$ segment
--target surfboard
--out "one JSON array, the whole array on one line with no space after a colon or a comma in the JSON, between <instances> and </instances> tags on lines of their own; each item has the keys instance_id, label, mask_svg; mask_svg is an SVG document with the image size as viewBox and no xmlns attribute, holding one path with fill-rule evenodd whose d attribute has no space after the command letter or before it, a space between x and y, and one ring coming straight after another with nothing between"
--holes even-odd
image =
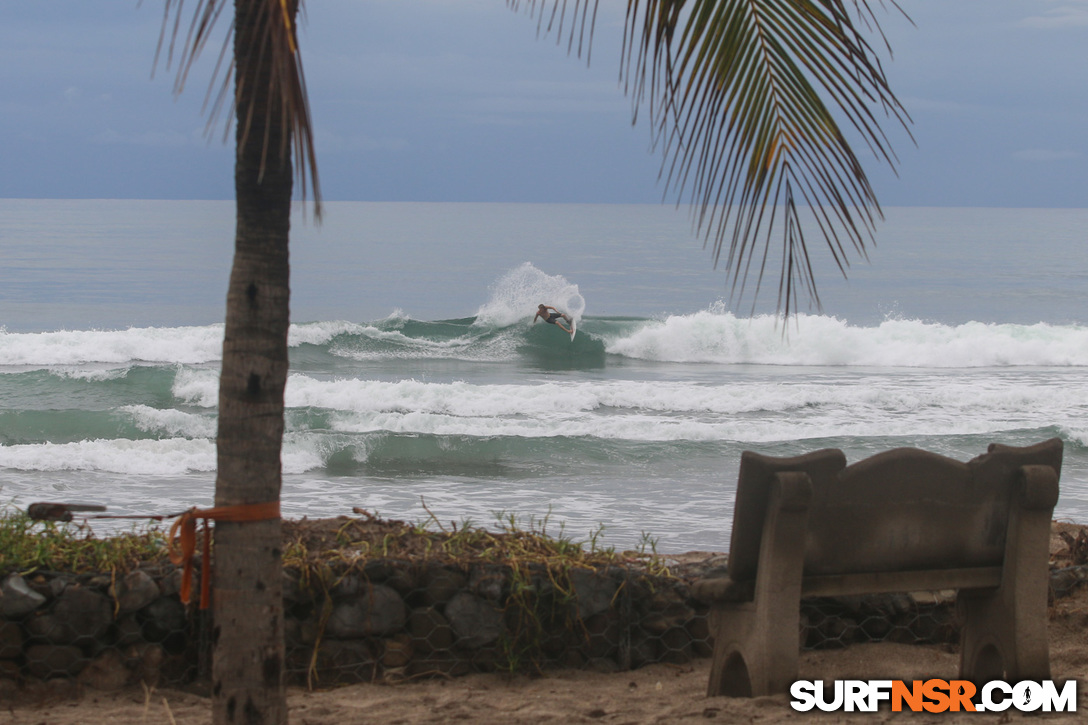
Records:
<instances>
[{"instance_id":1,"label":"surfboard","mask_svg":"<svg viewBox=\"0 0 1088 725\"><path fill-rule=\"evenodd\" d=\"M570 338L572 342L577 331L576 322L573 316L570 320L570 325L571 329Z\"/></svg>"}]
</instances>

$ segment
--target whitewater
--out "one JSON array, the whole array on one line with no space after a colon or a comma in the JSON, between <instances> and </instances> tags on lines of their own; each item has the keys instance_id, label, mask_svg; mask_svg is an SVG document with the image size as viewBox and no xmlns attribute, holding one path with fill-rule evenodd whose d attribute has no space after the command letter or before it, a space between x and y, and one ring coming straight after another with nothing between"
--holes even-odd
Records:
<instances>
[{"instance_id":1,"label":"whitewater","mask_svg":"<svg viewBox=\"0 0 1088 725\"><path fill-rule=\"evenodd\" d=\"M467 309L443 288L421 299L462 316L424 318L413 312L415 294L396 279L377 284L373 268L357 274L390 308L384 315L301 319L289 328L291 367L285 395L287 428L283 448L283 511L288 517L349 515L354 507L407 520L439 519L486 525L500 515L538 521L545 516L568 535L628 549L651 538L660 550L726 549L737 468L743 449L788 456L827 447L842 448L850 462L891 447L914 445L962 460L981 454L992 441L1021 446L1058 436L1066 443L1058 517L1088 522L1088 328L1067 314L1025 315L1022 304L981 320L953 301L944 319L911 314L908 297L896 297L896 308L873 315L873 304L802 314L786 322L771 313L744 314L717 295L699 304L689 288L668 305L657 300L670 277L631 272L627 297L611 287L609 308L593 280L608 276L603 263L514 260L474 287L476 301ZM39 499L102 503L116 514L160 514L211 504L214 484L217 387L223 330L219 322L197 323L204 302L162 304L161 319L138 325L140 315L110 311L116 324L33 327L34 315L79 322L73 303L86 283L73 271L68 296L53 303L7 294L0 337L0 501L19 508ZM531 321L540 301L563 309L578 320L579 333L573 343L556 327ZM141 203L162 211L164 226L193 210L182 202ZM934 274L916 283L918 296L931 305ZM10 201L0 219L25 219ZM595 210L622 228L617 209ZM518 215L502 205L480 213ZM104 519L93 523L96 531L118 526ZM433 205L415 205L414 212L437 213ZM324 303L298 309L316 316ZM160 258L164 278L173 272Z\"/></svg>"}]
</instances>

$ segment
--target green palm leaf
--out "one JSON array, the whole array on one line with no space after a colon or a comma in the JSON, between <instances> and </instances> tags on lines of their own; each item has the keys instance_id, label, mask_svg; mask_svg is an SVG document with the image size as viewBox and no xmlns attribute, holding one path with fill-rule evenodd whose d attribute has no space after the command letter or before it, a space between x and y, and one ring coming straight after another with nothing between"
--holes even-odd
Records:
<instances>
[{"instance_id":1,"label":"green palm leaf","mask_svg":"<svg viewBox=\"0 0 1088 725\"><path fill-rule=\"evenodd\" d=\"M909 117L890 89L878 59L859 28L883 37L875 16L864 0L629 0L622 62L623 76L637 112L646 105L664 159L661 173L666 192L692 203L697 226L713 245L715 264L723 263L731 277L734 296L743 297L750 275L755 273L755 300L771 259L780 261L778 307L787 315L796 310L802 293L818 308L819 302L805 229L819 229L838 268L845 274L851 252L864 256L882 211L866 174L841 129L844 125L880 160L894 166L896 159L880 123L882 116L907 128ZM581 39L596 14L596 2L556 0L507 0L514 9L524 4L545 28Z\"/></svg>"}]
</instances>

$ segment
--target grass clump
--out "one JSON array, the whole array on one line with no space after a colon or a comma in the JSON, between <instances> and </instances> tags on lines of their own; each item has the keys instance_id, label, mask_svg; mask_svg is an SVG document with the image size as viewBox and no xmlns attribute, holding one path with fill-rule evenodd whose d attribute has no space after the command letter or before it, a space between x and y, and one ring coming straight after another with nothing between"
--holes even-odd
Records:
<instances>
[{"instance_id":1,"label":"grass clump","mask_svg":"<svg viewBox=\"0 0 1088 725\"><path fill-rule=\"evenodd\" d=\"M511 514L500 512L495 513L496 526L490 528L478 527L470 520L444 524L428 510L429 520L413 523L384 519L362 509L355 509L356 517L342 516L333 520L285 522L284 565L303 568L323 564L351 565L375 558L422 560L453 564L486 563L513 565L531 563L552 566L598 566L630 562L631 557L650 558L645 552L617 553L613 548L600 546L601 528L584 541L577 541L566 535L561 525L558 536L548 532L548 516L521 521Z\"/></svg>"},{"instance_id":2,"label":"grass clump","mask_svg":"<svg viewBox=\"0 0 1088 725\"><path fill-rule=\"evenodd\" d=\"M154 562L166 558L166 535L154 526L142 532L135 531L98 539L87 525L32 520L25 512L9 507L0 509L0 576L14 572L26 574L41 570L79 574L126 571L143 562Z\"/></svg>"},{"instance_id":3,"label":"grass clump","mask_svg":"<svg viewBox=\"0 0 1088 725\"><path fill-rule=\"evenodd\" d=\"M562 569L637 563L657 574L665 573L657 561L656 542L644 534L639 550L620 553L599 544L603 525L583 542L566 535L562 524L557 536L548 531L549 515L524 522L505 512L496 512L496 527L478 527L470 520L444 524L425 506L429 519L414 523L385 519L362 509L353 510L359 516L312 520L284 520L284 565L305 571L330 567L343 571L377 558L435 562L465 565L482 562L517 567L532 564ZM23 511L6 504L0 507L0 576L13 572L25 574L41 570L70 573L127 571L142 563L167 562L167 534L155 524L98 538L87 524L34 520Z\"/></svg>"}]
</instances>

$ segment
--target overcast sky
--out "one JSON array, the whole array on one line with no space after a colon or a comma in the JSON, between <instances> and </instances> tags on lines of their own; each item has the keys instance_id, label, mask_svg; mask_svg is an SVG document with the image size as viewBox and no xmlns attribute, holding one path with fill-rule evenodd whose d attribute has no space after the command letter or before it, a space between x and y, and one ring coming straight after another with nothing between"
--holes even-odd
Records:
<instances>
[{"instance_id":1,"label":"overcast sky","mask_svg":"<svg viewBox=\"0 0 1088 725\"><path fill-rule=\"evenodd\" d=\"M549 37L538 41L535 20L507 10L502 0L309 0L301 41L315 125L323 191L327 200L591 202L658 202L662 197L647 124L631 125L631 106L618 83L623 2L603 0L589 68ZM913 118L915 143L893 125L886 127L901 161L898 178L859 149L885 206L1088 207L1088 0L899 0L917 26L890 12L883 21L895 54L885 65L893 87ZM162 17L162 0L4 0L0 34L0 197L231 199L232 151L222 143L222 127L209 142L201 107L220 41L211 46L182 96L172 96L173 72L150 74Z\"/></svg>"}]
</instances>

